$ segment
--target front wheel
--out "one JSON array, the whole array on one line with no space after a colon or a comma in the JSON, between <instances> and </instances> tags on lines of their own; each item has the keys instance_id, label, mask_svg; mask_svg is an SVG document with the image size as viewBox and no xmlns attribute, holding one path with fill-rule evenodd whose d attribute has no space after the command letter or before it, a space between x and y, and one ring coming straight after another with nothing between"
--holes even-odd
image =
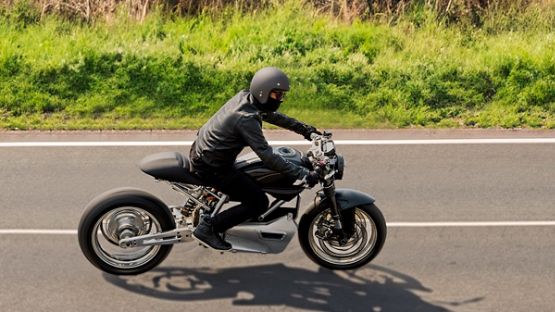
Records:
<instances>
[{"instance_id":1,"label":"front wheel","mask_svg":"<svg viewBox=\"0 0 555 312\"><path fill-rule=\"evenodd\" d=\"M165 259L171 250L173 245L159 245L122 248L118 243L121 239L136 236L158 233L171 230L175 228L174 220L167 206L155 197L143 191L132 189L119 189L102 194L91 202L86 209L81 219L78 230L78 238L81 249L86 258L94 265L107 273L119 275L133 275L145 272L153 268Z\"/></svg>"},{"instance_id":2,"label":"front wheel","mask_svg":"<svg viewBox=\"0 0 555 312\"><path fill-rule=\"evenodd\" d=\"M383 246L386 236L386 226L384 217L378 208L373 204L359 206L342 211L352 224L348 239L341 240L341 236L332 234L333 222L331 210L325 206L312 210L301 218L299 225L299 241L304 252L314 262L324 267L334 270L341 270L354 269L365 265L378 255Z\"/></svg>"}]
</instances>

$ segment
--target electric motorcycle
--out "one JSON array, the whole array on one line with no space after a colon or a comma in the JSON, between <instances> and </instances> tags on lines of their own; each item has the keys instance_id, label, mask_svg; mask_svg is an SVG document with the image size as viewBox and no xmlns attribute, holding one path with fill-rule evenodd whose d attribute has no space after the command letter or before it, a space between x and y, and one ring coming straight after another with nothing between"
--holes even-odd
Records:
<instances>
[{"instance_id":1,"label":"electric motorcycle","mask_svg":"<svg viewBox=\"0 0 555 312\"><path fill-rule=\"evenodd\" d=\"M331 133L325 132L321 135L311 134L311 145L306 154L287 146L274 147L274 152L291 162L317 172L322 187L297 224L301 193L309 188L306 184L265 167L262 161L253 152L239 157L234 164L236 168L251 176L261 188L275 199L263 214L230 229L225 234L225 240L233 246L228 252L244 252L274 254L282 252L288 245L296 233L303 251L312 261L326 268L343 270L357 268L366 264L378 255L386 240L386 224L383 216L372 197L356 190L335 188L335 181L342 179L345 166L344 157L337 153ZM185 198L182 204L169 207L158 198L142 190L131 188L122 188L111 190L93 199L86 207L79 224L78 233L79 244L84 255L93 265L110 274L123 275L139 274L152 269L167 257L175 243L194 242L192 234L203 214L215 215L233 201L229 196L208 185L191 172L189 160L178 152L165 152L148 156L139 163L140 170L160 181L166 182L175 190L183 194Z\"/></svg>"}]
</instances>

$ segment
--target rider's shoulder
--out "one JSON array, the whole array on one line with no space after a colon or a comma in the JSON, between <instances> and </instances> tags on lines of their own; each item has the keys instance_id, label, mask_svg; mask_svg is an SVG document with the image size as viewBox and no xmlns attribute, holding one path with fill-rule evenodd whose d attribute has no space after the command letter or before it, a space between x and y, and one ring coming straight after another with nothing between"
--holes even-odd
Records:
<instances>
[{"instance_id":1,"label":"rider's shoulder","mask_svg":"<svg viewBox=\"0 0 555 312\"><path fill-rule=\"evenodd\" d=\"M238 102L236 108L236 112L242 120L247 122L252 120L253 121L261 121L260 111L256 107L248 90L242 90L237 95Z\"/></svg>"},{"instance_id":2,"label":"rider's shoulder","mask_svg":"<svg viewBox=\"0 0 555 312\"><path fill-rule=\"evenodd\" d=\"M241 111L240 110L239 115L241 122L245 123L249 123L253 122L260 123L262 120L262 118L259 112L251 112L245 111Z\"/></svg>"}]
</instances>

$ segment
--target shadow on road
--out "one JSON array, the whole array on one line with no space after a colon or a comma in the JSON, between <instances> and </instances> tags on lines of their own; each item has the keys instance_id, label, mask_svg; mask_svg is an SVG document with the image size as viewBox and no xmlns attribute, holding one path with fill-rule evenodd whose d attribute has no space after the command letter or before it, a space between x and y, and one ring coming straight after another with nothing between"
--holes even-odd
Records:
<instances>
[{"instance_id":1,"label":"shadow on road","mask_svg":"<svg viewBox=\"0 0 555 312\"><path fill-rule=\"evenodd\" d=\"M370 265L357 271L337 272L321 269L317 271L288 267L282 264L271 264L259 266L219 269L197 268L162 267L137 276L127 277L104 274L104 278L110 283L132 292L163 299L172 300L194 301L230 298L234 305L264 306L273 305L284 305L295 308L330 311L448 311L447 309L426 302L412 291L432 292L412 277L381 267Z\"/></svg>"}]
</instances>

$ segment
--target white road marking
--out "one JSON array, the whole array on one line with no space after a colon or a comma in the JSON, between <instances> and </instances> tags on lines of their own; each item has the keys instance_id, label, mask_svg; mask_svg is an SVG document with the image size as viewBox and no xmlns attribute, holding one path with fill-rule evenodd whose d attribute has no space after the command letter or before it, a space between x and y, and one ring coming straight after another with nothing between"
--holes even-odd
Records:
<instances>
[{"instance_id":1,"label":"white road marking","mask_svg":"<svg viewBox=\"0 0 555 312\"><path fill-rule=\"evenodd\" d=\"M440 139L418 140L338 140L333 142L339 145L446 145L469 144L551 144L555 143L555 138L507 138L505 139Z\"/></svg>"},{"instance_id":2,"label":"white road marking","mask_svg":"<svg viewBox=\"0 0 555 312\"><path fill-rule=\"evenodd\" d=\"M335 144L340 145L448 145L471 144L555 144L555 138L507 138L503 139L441 139L419 140L334 140ZM58 142L0 142L0 147L122 147L145 146L191 146L194 141L60 141ZM303 140L293 140L291 141L269 141L269 145L287 145L291 146L304 145L309 145L310 142Z\"/></svg>"},{"instance_id":3,"label":"white road marking","mask_svg":"<svg viewBox=\"0 0 555 312\"><path fill-rule=\"evenodd\" d=\"M426 228L449 227L528 227L551 226L555 226L555 221L487 221L483 222L387 222L387 228ZM17 235L76 235L78 230L48 229L0 229L0 235L12 234Z\"/></svg>"},{"instance_id":4,"label":"white road marking","mask_svg":"<svg viewBox=\"0 0 555 312\"><path fill-rule=\"evenodd\" d=\"M517 227L548 226L555 226L555 221L487 221L483 222L388 222L386 227L423 227L427 228L432 227Z\"/></svg>"},{"instance_id":5,"label":"white road marking","mask_svg":"<svg viewBox=\"0 0 555 312\"><path fill-rule=\"evenodd\" d=\"M3 234L16 234L20 235L23 234L23 235L27 234L38 235L75 235L77 234L77 230L64 230L56 229L52 230L46 229L0 229L0 235Z\"/></svg>"}]
</instances>

